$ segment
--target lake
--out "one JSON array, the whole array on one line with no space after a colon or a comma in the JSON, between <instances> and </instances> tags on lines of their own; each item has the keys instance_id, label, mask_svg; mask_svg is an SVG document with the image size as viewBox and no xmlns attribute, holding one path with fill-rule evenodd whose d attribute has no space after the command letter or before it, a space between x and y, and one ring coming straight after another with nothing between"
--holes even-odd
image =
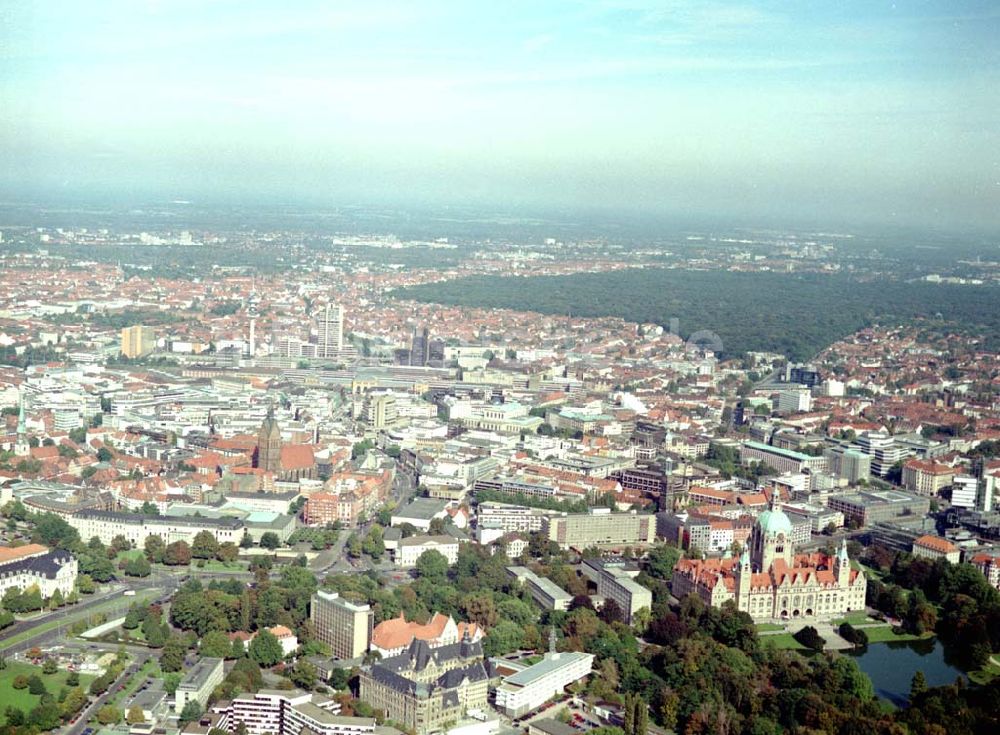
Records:
<instances>
[{"instance_id":1,"label":"lake","mask_svg":"<svg viewBox=\"0 0 1000 735\"><path fill-rule=\"evenodd\" d=\"M930 687L952 684L958 677L964 677L964 672L946 659L943 645L935 638L918 641L879 643L871 644L862 652L845 652L855 657L859 666L872 680L876 694L900 707L907 706L912 677L917 670L922 670Z\"/></svg>"}]
</instances>

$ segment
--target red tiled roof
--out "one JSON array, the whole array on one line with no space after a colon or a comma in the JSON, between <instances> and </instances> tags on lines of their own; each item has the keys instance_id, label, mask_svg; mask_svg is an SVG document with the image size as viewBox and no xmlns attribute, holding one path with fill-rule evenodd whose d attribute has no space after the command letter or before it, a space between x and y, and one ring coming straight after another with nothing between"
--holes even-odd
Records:
<instances>
[{"instance_id":1,"label":"red tiled roof","mask_svg":"<svg viewBox=\"0 0 1000 735\"><path fill-rule=\"evenodd\" d=\"M945 554L954 552L958 550L954 544L943 538L932 535L923 535L915 540L913 543L914 546L919 546L930 550Z\"/></svg>"},{"instance_id":2,"label":"red tiled roof","mask_svg":"<svg viewBox=\"0 0 1000 735\"><path fill-rule=\"evenodd\" d=\"M315 459L312 445L294 444L290 444L281 446L280 462L282 470L289 470L308 469L314 466Z\"/></svg>"},{"instance_id":3,"label":"red tiled roof","mask_svg":"<svg viewBox=\"0 0 1000 735\"><path fill-rule=\"evenodd\" d=\"M6 563L12 561L26 557L47 552L48 548L39 544L26 544L26 545L15 547L0 547L0 564Z\"/></svg>"}]
</instances>

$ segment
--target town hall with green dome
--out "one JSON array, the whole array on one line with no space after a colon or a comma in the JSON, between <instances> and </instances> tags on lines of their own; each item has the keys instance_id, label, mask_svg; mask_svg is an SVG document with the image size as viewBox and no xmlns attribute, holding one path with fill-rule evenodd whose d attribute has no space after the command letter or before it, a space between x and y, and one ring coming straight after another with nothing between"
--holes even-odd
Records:
<instances>
[{"instance_id":1,"label":"town hall with green dome","mask_svg":"<svg viewBox=\"0 0 1000 735\"><path fill-rule=\"evenodd\" d=\"M792 523L775 500L770 507L758 516L747 547L739 558L683 559L675 566L671 582L672 593L679 599L693 592L709 605L718 606L733 600L739 610L749 613L755 621L774 621L839 617L848 612L865 609L867 581L863 572L851 568L845 541L835 555L818 552L796 555L792 541Z\"/></svg>"}]
</instances>

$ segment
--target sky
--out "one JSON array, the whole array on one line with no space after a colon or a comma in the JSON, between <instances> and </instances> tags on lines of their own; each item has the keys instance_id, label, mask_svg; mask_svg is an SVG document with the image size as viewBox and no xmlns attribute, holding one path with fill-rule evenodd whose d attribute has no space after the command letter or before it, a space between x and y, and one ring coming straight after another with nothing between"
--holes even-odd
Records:
<instances>
[{"instance_id":1,"label":"sky","mask_svg":"<svg viewBox=\"0 0 1000 735\"><path fill-rule=\"evenodd\" d=\"M597 0L340 2L225 0L0 0L0 198L78 195L229 201L447 205L712 216L808 218L833 224L893 223L1000 230L1000 2L988 1L695 2L691 0Z\"/></svg>"}]
</instances>

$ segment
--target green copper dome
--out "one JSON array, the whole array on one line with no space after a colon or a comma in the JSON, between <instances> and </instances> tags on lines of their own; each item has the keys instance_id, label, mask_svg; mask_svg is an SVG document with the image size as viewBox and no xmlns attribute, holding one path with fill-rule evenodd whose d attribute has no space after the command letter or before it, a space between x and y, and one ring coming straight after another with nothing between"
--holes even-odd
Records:
<instances>
[{"instance_id":1,"label":"green copper dome","mask_svg":"<svg viewBox=\"0 0 1000 735\"><path fill-rule=\"evenodd\" d=\"M772 536L780 534L790 537L792 532L792 524L788 516L781 509L769 509L761 513L758 518L757 522L761 530L765 536Z\"/></svg>"}]
</instances>

